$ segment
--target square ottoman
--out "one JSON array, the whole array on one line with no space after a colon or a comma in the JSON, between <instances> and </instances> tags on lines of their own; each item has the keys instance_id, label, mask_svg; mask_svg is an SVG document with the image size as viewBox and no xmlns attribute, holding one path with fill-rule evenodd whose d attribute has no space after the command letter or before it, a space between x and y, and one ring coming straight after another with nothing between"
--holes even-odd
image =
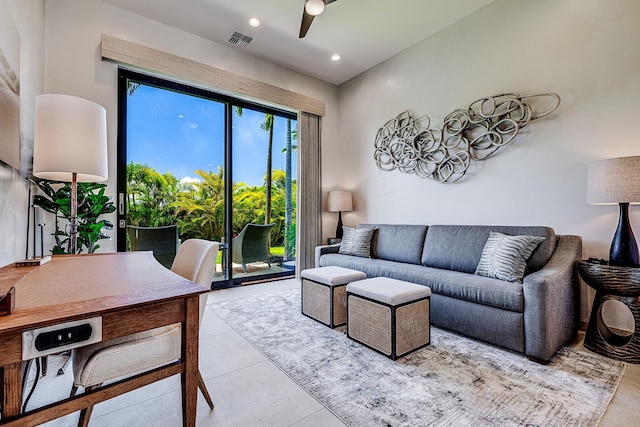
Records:
<instances>
[{"instance_id":1,"label":"square ottoman","mask_svg":"<svg viewBox=\"0 0 640 427\"><path fill-rule=\"evenodd\" d=\"M430 343L430 299L431 291L429 287L384 277L378 277L350 283L347 287L347 336L379 352L393 360L425 346Z\"/></svg>"},{"instance_id":2,"label":"square ottoman","mask_svg":"<svg viewBox=\"0 0 640 427\"><path fill-rule=\"evenodd\" d=\"M302 313L332 328L346 324L346 288L347 284L354 281L366 279L366 273L337 266L328 266L303 270L301 274L301 299Z\"/></svg>"}]
</instances>

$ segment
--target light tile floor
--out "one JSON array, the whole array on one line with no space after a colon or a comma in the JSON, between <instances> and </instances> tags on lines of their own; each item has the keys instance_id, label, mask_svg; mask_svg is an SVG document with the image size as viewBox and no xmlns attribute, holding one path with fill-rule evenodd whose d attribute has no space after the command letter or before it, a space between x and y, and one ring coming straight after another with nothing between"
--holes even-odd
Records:
<instances>
[{"instance_id":1,"label":"light tile floor","mask_svg":"<svg viewBox=\"0 0 640 427\"><path fill-rule=\"evenodd\" d=\"M296 384L231 328L208 307L203 320L200 339L200 369L216 408L211 412L199 393L197 426L235 427L258 426L326 427L345 425L314 398ZM96 405L90 423L91 427L144 427L172 427L181 425L180 379L175 376ZM629 364L619 387L600 424L605 427L640 425L640 365ZM71 368L63 376L56 376L57 369L64 361L62 357L50 357L49 374L41 379L29 405L30 409L67 397L72 383ZM209 303L233 299L241 299L256 294L273 292L275 290L299 288L297 280L290 279L242 287L215 291L210 294ZM77 425L77 413L46 423L47 427L64 427ZM581 347L581 336L572 345Z\"/></svg>"}]
</instances>

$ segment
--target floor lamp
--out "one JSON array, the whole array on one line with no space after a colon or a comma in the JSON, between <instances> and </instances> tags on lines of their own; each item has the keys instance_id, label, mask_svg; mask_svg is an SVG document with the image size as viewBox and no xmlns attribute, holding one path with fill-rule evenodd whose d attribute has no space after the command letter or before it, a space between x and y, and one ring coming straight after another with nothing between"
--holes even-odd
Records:
<instances>
[{"instance_id":1,"label":"floor lamp","mask_svg":"<svg viewBox=\"0 0 640 427\"><path fill-rule=\"evenodd\" d=\"M597 205L618 204L620 209L618 225L612 241L610 252L610 265L623 266L639 266L638 246L629 219L629 203L640 203L640 156L619 158L607 159L591 163L588 167L587 192L587 203Z\"/></svg>"},{"instance_id":2,"label":"floor lamp","mask_svg":"<svg viewBox=\"0 0 640 427\"><path fill-rule=\"evenodd\" d=\"M338 212L338 221L336 231L336 238L341 239L343 235L343 225L341 215L342 212L349 212L353 210L352 199L352 195L350 191L329 191L327 196L328 208L329 212Z\"/></svg>"},{"instance_id":3,"label":"floor lamp","mask_svg":"<svg viewBox=\"0 0 640 427\"><path fill-rule=\"evenodd\" d=\"M78 222L77 211L78 204L77 195L77 182L96 182L108 180L106 119L106 110L101 106L91 101L73 96L58 94L44 94L36 97L33 166L33 176L45 179L71 183L70 253L77 253Z\"/></svg>"}]
</instances>

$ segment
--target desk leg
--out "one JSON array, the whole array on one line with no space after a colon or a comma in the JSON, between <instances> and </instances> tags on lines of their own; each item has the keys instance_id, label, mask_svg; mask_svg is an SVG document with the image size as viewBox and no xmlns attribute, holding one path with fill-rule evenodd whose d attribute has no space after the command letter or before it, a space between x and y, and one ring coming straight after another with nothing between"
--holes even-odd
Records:
<instances>
[{"instance_id":1,"label":"desk leg","mask_svg":"<svg viewBox=\"0 0 640 427\"><path fill-rule=\"evenodd\" d=\"M2 418L4 419L21 414L20 413L22 399L21 362L5 366L2 369L2 383L3 387L2 394Z\"/></svg>"},{"instance_id":2,"label":"desk leg","mask_svg":"<svg viewBox=\"0 0 640 427\"><path fill-rule=\"evenodd\" d=\"M186 320L182 328L182 352L185 364L185 369L181 376L182 382L183 425L186 427L194 427L196 420L197 397L199 376L198 363L199 306L199 296L197 295L186 299Z\"/></svg>"}]
</instances>

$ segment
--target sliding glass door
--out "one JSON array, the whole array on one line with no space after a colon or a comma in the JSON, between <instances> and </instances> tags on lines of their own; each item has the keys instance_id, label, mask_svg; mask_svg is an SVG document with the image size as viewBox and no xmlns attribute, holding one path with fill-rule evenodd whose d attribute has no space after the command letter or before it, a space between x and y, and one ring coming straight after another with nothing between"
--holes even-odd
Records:
<instances>
[{"instance_id":1,"label":"sliding glass door","mask_svg":"<svg viewBox=\"0 0 640 427\"><path fill-rule=\"evenodd\" d=\"M221 248L214 278L214 287L225 287L258 280L292 274L295 256L296 142L296 123L294 115L189 86L120 69L119 81L118 217L118 250L152 250L159 261L169 268L181 241L191 238L199 238L221 242Z\"/></svg>"}]
</instances>

